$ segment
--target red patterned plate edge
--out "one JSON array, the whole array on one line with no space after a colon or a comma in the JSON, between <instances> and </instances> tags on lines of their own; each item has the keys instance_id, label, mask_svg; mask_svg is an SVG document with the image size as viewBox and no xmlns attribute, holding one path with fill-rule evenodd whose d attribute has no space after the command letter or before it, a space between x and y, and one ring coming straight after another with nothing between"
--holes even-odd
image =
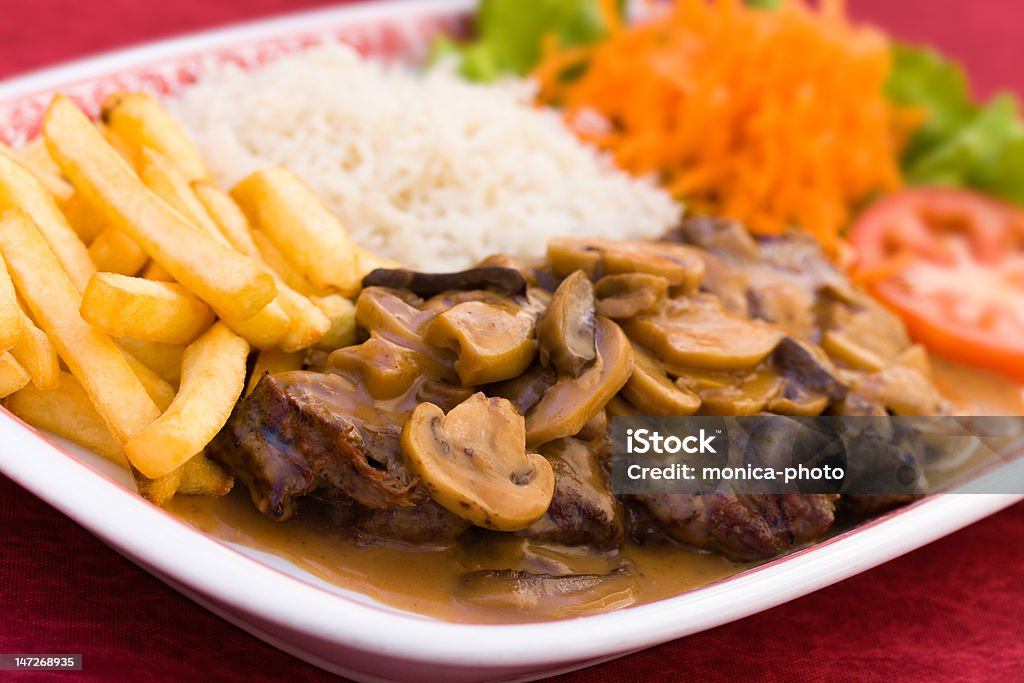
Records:
<instances>
[{"instance_id":1,"label":"red patterned plate edge","mask_svg":"<svg viewBox=\"0 0 1024 683\"><path fill-rule=\"evenodd\" d=\"M419 63L425 58L432 37L441 33L461 35L468 29L466 3L457 1L426 3L426 11L400 12L409 3L395 2L366 3L366 8L380 8L360 18L353 18L352 11L357 5L290 15L289 29L281 35L244 38L246 30L266 26L271 27L281 20L273 18L241 25L232 31L221 29L148 44L143 48L158 53L166 47L166 54L132 64L132 48L20 76L0 84L0 139L16 149L38 134L43 116L52 97L59 92L70 97L91 116L96 116L104 98L116 91L144 91L160 96L172 95L196 81L199 75L218 66L230 64L250 69L320 45L346 43L364 55L386 60ZM82 65L88 71L89 62L115 62L122 56L127 66L120 68L112 66L61 84L4 96L5 86L63 68ZM213 38L214 45L182 48L185 43L207 35Z\"/></svg>"}]
</instances>

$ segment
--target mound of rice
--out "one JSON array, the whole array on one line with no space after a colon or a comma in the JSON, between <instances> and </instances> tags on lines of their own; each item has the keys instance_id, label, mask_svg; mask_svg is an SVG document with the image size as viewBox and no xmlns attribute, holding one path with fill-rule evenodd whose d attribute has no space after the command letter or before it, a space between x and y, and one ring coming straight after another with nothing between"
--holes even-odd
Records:
<instances>
[{"instance_id":1,"label":"mound of rice","mask_svg":"<svg viewBox=\"0 0 1024 683\"><path fill-rule=\"evenodd\" d=\"M464 268L497 251L528 258L542 256L547 238L564 235L624 238L654 238L678 221L680 206L648 180L636 179L614 168L611 160L577 141L556 113L533 106L533 85L522 80L489 87L466 83L447 70L438 69L422 74L362 60L354 50L334 45L280 60L252 73L226 66L207 74L168 105L198 142L218 180L229 187L255 169L284 164L304 178L325 200L359 243L381 254L426 271Z\"/></svg>"}]
</instances>

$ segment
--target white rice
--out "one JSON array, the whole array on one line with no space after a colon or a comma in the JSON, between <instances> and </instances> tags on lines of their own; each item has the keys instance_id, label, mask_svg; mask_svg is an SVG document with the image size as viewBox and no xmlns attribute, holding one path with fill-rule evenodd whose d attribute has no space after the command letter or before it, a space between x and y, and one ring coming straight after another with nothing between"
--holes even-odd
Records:
<instances>
[{"instance_id":1,"label":"white rice","mask_svg":"<svg viewBox=\"0 0 1024 683\"><path fill-rule=\"evenodd\" d=\"M280 60L252 73L225 66L207 74L168 105L195 138L218 180L229 187L252 171L272 165L286 165L301 176L321 195L358 242L372 250L422 270L460 269L498 251L529 259L543 254L547 238L564 235L652 239L678 220L682 208L649 180L634 178L614 168L610 159L577 141L556 112L533 107L533 84L518 80L491 87L468 84L444 68L421 74L364 61L346 46L330 46Z\"/></svg>"}]
</instances>

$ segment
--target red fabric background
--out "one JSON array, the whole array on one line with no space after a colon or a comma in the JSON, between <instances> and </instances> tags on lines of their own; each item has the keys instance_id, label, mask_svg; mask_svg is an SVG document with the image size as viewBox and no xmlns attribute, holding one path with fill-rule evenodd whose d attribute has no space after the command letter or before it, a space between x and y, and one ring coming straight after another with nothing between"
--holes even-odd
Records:
<instances>
[{"instance_id":1,"label":"red fabric background","mask_svg":"<svg viewBox=\"0 0 1024 683\"><path fill-rule=\"evenodd\" d=\"M1024 584L1023 504L881 567L788 604L744 620L565 677L560 681L771 680L1024 680ZM87 669L81 674L25 675L26 679L224 680L228 681L327 680L330 676L266 645L197 606L125 560L74 524L0 475L0 653L83 653ZM0 12L0 77L99 51L250 18L329 3L316 0L164 0L154 3L131 0L7 0ZM849 0L854 14L875 20L903 38L936 44L968 64L977 93L985 95L1005 86L1024 92L1021 46L1024 35L1024 6L1017 0L901 0Z\"/></svg>"}]
</instances>

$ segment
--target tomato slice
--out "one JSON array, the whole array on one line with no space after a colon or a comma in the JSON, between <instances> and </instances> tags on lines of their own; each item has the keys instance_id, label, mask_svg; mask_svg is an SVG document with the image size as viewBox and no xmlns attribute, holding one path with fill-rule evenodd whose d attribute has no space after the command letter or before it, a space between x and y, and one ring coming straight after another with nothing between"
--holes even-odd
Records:
<instances>
[{"instance_id":1,"label":"tomato slice","mask_svg":"<svg viewBox=\"0 0 1024 683\"><path fill-rule=\"evenodd\" d=\"M917 188L898 192L877 202L862 214L851 230L850 241L856 254L856 273L874 295L903 318L912 337L938 354L969 365L994 371L1024 382L1024 211L965 189Z\"/></svg>"}]
</instances>

